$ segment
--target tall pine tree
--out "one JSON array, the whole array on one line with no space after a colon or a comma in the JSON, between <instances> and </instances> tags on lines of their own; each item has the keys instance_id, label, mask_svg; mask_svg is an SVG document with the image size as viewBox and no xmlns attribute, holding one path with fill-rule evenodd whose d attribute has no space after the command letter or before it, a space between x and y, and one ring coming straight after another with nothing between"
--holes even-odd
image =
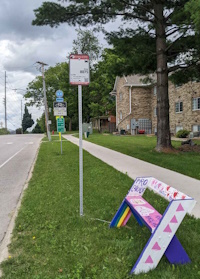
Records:
<instances>
[{"instance_id":1,"label":"tall pine tree","mask_svg":"<svg viewBox=\"0 0 200 279\"><path fill-rule=\"evenodd\" d=\"M185 69L190 69L198 64L199 58L197 54L196 47L197 38L194 31L192 19L184 6L190 1L184 0L106 0L102 1L84 0L63 0L58 3L52 2L44 2L41 7L35 10L36 19L33 22L34 25L49 25L53 27L63 23L74 25L78 24L84 26L100 24L101 25L120 17L122 21L126 23L119 32L110 34L109 40L117 46L119 52L123 52L124 61L128 63L119 65L117 69L123 69L123 72L118 70L119 74L149 73L156 72L157 76L157 115L158 119L157 130L157 151L163 151L172 147L171 144L169 120L168 78L169 73L185 71ZM134 42L131 49L130 40Z\"/></svg>"},{"instance_id":2,"label":"tall pine tree","mask_svg":"<svg viewBox=\"0 0 200 279\"><path fill-rule=\"evenodd\" d=\"M25 105L25 111L23 115L22 123L22 127L23 131L24 132L34 124L34 122L31 115L28 111L28 109Z\"/></svg>"}]
</instances>

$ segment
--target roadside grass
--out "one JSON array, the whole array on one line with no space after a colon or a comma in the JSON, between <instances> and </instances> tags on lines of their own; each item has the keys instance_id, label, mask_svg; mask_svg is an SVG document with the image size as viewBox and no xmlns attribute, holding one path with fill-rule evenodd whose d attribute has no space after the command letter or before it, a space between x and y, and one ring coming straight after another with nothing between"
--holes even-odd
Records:
<instances>
[{"instance_id":1,"label":"roadside grass","mask_svg":"<svg viewBox=\"0 0 200 279\"><path fill-rule=\"evenodd\" d=\"M84 151L84 217L79 217L79 185L78 162L78 147L67 141L63 141L63 155L61 155L58 142L42 143L32 177L24 195L13 233L12 242L9 248L10 257L0 265L4 274L1 279L107 279L126 279L130 278L169 279L200 278L200 238L200 220L187 215L176 234L191 259L191 264L174 266L170 264L164 256L156 269L146 274L134 275L128 275L139 256L149 237L150 233L146 227L140 227L132 216L127 226L119 229L115 228L110 229L106 221L111 221L133 182L128 176L119 172ZM163 213L168 203L160 197L147 190L145 197L157 210Z\"/></svg>"},{"instance_id":2,"label":"roadside grass","mask_svg":"<svg viewBox=\"0 0 200 279\"><path fill-rule=\"evenodd\" d=\"M117 151L125 154L148 162L157 165L186 175L200 180L200 153L194 152L188 152L168 153L170 154L163 153L159 153L155 151L156 143L156 136L145 136L141 135L137 136L119 136L107 134L105 135L96 133L89 136L87 140L91 142ZM181 145L181 141L172 141L173 147L177 148ZM200 141L196 140L195 143L199 144Z\"/></svg>"},{"instance_id":3,"label":"roadside grass","mask_svg":"<svg viewBox=\"0 0 200 279\"><path fill-rule=\"evenodd\" d=\"M74 130L76 131L67 131L61 133L63 134L77 134L80 132L78 131ZM59 132L56 131L55 130L53 135L51 131L51 136L59 135ZM46 136L46 133L45 134Z\"/></svg>"},{"instance_id":4,"label":"roadside grass","mask_svg":"<svg viewBox=\"0 0 200 279\"><path fill-rule=\"evenodd\" d=\"M56 135L51 136L51 142L58 141L60 141L59 136L58 134ZM44 142L49 142L49 140L47 136L46 136L41 140ZM66 141L66 139L62 137L62 141Z\"/></svg>"}]
</instances>

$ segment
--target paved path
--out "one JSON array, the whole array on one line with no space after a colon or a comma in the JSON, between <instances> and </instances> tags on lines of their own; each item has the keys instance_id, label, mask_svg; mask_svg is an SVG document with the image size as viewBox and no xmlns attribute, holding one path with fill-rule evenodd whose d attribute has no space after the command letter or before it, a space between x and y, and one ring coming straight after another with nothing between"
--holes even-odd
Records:
<instances>
[{"instance_id":1,"label":"paved path","mask_svg":"<svg viewBox=\"0 0 200 279\"><path fill-rule=\"evenodd\" d=\"M146 162L129 156L121 153L83 140L83 148L87 151L92 155L100 159L104 162L113 167L121 172L126 173L133 179L137 177L144 176L150 176L154 177L163 182L192 197L197 201L197 203L192 212L195 217L200 218L200 180L195 179L178 173ZM70 135L63 135L64 138L77 145L79 145L79 139Z\"/></svg>"}]
</instances>

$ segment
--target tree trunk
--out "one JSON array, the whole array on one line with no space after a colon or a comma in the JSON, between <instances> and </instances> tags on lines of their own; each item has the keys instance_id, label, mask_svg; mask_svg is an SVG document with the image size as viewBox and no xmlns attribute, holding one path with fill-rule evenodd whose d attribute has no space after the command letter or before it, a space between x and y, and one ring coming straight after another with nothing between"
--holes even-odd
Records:
<instances>
[{"instance_id":1,"label":"tree trunk","mask_svg":"<svg viewBox=\"0 0 200 279\"><path fill-rule=\"evenodd\" d=\"M156 33L156 46L157 68L157 143L156 150L160 152L168 149L172 149L170 132L169 117L169 108L168 85L168 75L167 60L167 56L165 51L166 47L166 42L165 19L163 15L163 4L158 4L154 2L154 3L155 21L156 27L155 25Z\"/></svg>"},{"instance_id":2,"label":"tree trunk","mask_svg":"<svg viewBox=\"0 0 200 279\"><path fill-rule=\"evenodd\" d=\"M69 122L69 131L73 130L72 129L72 121L70 117Z\"/></svg>"}]
</instances>

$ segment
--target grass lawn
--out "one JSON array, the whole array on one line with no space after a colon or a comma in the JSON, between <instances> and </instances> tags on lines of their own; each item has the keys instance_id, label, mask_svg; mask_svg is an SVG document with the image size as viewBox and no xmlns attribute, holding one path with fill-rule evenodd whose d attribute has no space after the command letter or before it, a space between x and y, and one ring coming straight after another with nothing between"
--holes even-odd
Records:
<instances>
[{"instance_id":1,"label":"grass lawn","mask_svg":"<svg viewBox=\"0 0 200 279\"><path fill-rule=\"evenodd\" d=\"M9 251L10 257L0 265L4 274L2 279L103 279L126 279L130 278L167 279L176 279L200 278L200 238L200 221L188 216L184 220L177 232L177 236L191 259L192 264L175 266L170 264L164 256L157 268L147 274L128 275L141 252L150 235L150 233L146 227L140 227L132 216L127 227L110 229L107 223L99 220L111 221L119 206L133 182L129 177L119 172L95 158L88 153L84 151L84 217L79 217L79 186L78 163L78 147L67 141L63 141L63 155L60 154L60 142L42 142L35 168L28 188L25 193L17 219ZM163 213L167 205L166 201L147 190L145 197L157 210Z\"/></svg>"},{"instance_id":2,"label":"grass lawn","mask_svg":"<svg viewBox=\"0 0 200 279\"><path fill-rule=\"evenodd\" d=\"M152 136L152 137L140 135L138 136L118 136L107 134L101 134L95 133L91 135L90 134L87 140L100 145L120 152L139 159L146 161L165 168L173 170L186 175L200 180L200 153L190 152L182 152L171 154L165 154L156 152L154 149L156 145L156 137ZM181 145L181 141L172 141L173 146L176 148ZM196 143L200 144L200 141L196 141Z\"/></svg>"}]
</instances>

